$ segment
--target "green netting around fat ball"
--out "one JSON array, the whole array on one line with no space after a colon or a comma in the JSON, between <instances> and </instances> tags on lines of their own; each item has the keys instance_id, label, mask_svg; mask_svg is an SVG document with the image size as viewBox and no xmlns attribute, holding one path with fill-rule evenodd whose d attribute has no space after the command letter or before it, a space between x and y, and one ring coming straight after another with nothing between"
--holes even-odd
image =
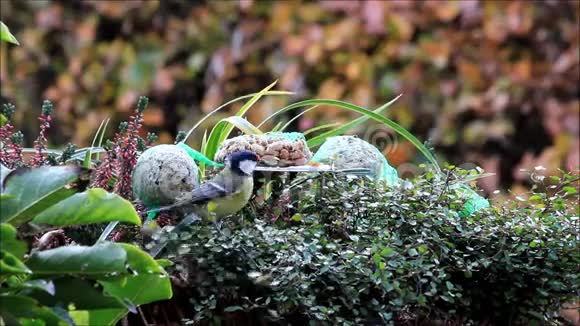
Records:
<instances>
[{"instance_id":1,"label":"green netting around fat ball","mask_svg":"<svg viewBox=\"0 0 580 326\"><path fill-rule=\"evenodd\" d=\"M264 134L264 137L269 138L274 138L276 139L283 138L290 141L295 141L304 140L305 142L305 135L299 132L268 132Z\"/></svg>"},{"instance_id":2,"label":"green netting around fat ball","mask_svg":"<svg viewBox=\"0 0 580 326\"><path fill-rule=\"evenodd\" d=\"M354 168L366 168L371 170L371 175L377 180L382 180L386 181L388 185L393 185L399 182L397 172L388 162L385 156L373 145L355 136L337 136L333 137L329 137L312 158L310 161L332 165L339 169Z\"/></svg>"},{"instance_id":3,"label":"green netting around fat ball","mask_svg":"<svg viewBox=\"0 0 580 326\"><path fill-rule=\"evenodd\" d=\"M490 205L489 201L475 192L475 191L468 186L463 184L461 184L453 187L458 193L466 199L465 205L463 209L460 213L460 216L468 216L472 214L481 209L488 208Z\"/></svg>"}]
</instances>

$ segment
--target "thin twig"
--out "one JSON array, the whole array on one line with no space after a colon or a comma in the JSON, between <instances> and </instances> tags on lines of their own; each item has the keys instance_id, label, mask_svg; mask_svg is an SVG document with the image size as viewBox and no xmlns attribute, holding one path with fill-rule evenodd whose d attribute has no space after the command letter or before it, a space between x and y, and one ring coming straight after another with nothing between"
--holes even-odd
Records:
<instances>
[{"instance_id":1,"label":"thin twig","mask_svg":"<svg viewBox=\"0 0 580 326\"><path fill-rule=\"evenodd\" d=\"M440 200L448 188L451 177L451 173L456 169L454 168L450 169L449 169L446 174L446 179L442 190L437 198L428 208L428 210L429 210L434 206L440 202Z\"/></svg>"},{"instance_id":2,"label":"thin twig","mask_svg":"<svg viewBox=\"0 0 580 326\"><path fill-rule=\"evenodd\" d=\"M137 309L142 320L145 326L148 326L149 324L146 319L142 310L141 307L137 307Z\"/></svg>"}]
</instances>

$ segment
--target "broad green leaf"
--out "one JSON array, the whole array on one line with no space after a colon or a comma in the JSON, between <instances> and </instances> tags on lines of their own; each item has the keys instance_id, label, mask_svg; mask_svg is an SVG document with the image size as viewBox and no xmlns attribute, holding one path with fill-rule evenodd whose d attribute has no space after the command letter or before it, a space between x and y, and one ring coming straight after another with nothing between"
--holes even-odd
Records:
<instances>
[{"instance_id":1,"label":"broad green leaf","mask_svg":"<svg viewBox=\"0 0 580 326\"><path fill-rule=\"evenodd\" d=\"M53 167L43 167L32 169L25 168L16 170L12 172L6 177L4 187L4 193L12 197L1 201L0 222L5 222L17 225L28 221L44 210L79 191L83 191L88 183L88 171L82 169L74 166L57 166Z\"/></svg>"},{"instance_id":2,"label":"broad green leaf","mask_svg":"<svg viewBox=\"0 0 580 326\"><path fill-rule=\"evenodd\" d=\"M53 280L55 292L51 295L45 291L34 291L29 295L40 303L47 306L55 306L59 304L66 307L73 303L75 309L80 310L107 309L125 309L126 305L118 298L104 294L103 289L97 282L73 277L61 277Z\"/></svg>"},{"instance_id":3,"label":"broad green leaf","mask_svg":"<svg viewBox=\"0 0 580 326\"><path fill-rule=\"evenodd\" d=\"M6 41L6 42L14 44L19 45L19 43L15 37L16 36L12 35L8 28L4 23L0 21L0 40Z\"/></svg>"},{"instance_id":4,"label":"broad green leaf","mask_svg":"<svg viewBox=\"0 0 580 326\"><path fill-rule=\"evenodd\" d=\"M47 224L60 227L74 225L90 224L117 221L140 225L141 221L135 209L131 203L118 195L99 188L94 188L84 192L75 194L68 198L63 200L40 213L37 217L33 219L33 223L43 224Z\"/></svg>"},{"instance_id":5,"label":"broad green leaf","mask_svg":"<svg viewBox=\"0 0 580 326\"><path fill-rule=\"evenodd\" d=\"M33 271L35 275L52 275L75 274L100 276L107 273L121 273L125 272L125 265L127 258L127 254L123 248L118 244L107 242L109 243L100 243L93 246L66 246L44 251L33 253L26 262L27 266Z\"/></svg>"},{"instance_id":6,"label":"broad green leaf","mask_svg":"<svg viewBox=\"0 0 580 326\"><path fill-rule=\"evenodd\" d=\"M220 144L226 139L227 139L232 130L233 130L234 126L225 121L219 121L214 127L210 133L207 145L206 150L203 154L211 159L213 159L218 149ZM244 115L252 106L276 84L276 81L271 84L255 95L239 109L236 115L240 117Z\"/></svg>"},{"instance_id":7,"label":"broad green leaf","mask_svg":"<svg viewBox=\"0 0 580 326\"><path fill-rule=\"evenodd\" d=\"M19 274L30 274L31 272L29 268L19 259L11 253L1 249L0 252L0 276L7 276Z\"/></svg>"},{"instance_id":8,"label":"broad green leaf","mask_svg":"<svg viewBox=\"0 0 580 326\"><path fill-rule=\"evenodd\" d=\"M165 274L165 271L161 265L152 257L147 253L141 249L133 245L124 243L119 243L119 245L126 251L127 255L127 265L134 271L138 273L154 273Z\"/></svg>"},{"instance_id":9,"label":"broad green leaf","mask_svg":"<svg viewBox=\"0 0 580 326\"><path fill-rule=\"evenodd\" d=\"M158 266L165 267L169 267L174 265L174 264L171 260L167 259L155 259L155 261L160 265Z\"/></svg>"},{"instance_id":10,"label":"broad green leaf","mask_svg":"<svg viewBox=\"0 0 580 326\"><path fill-rule=\"evenodd\" d=\"M18 321L20 322L22 326L44 326L48 325L45 323L45 321L39 319L25 318L20 318Z\"/></svg>"},{"instance_id":11,"label":"broad green leaf","mask_svg":"<svg viewBox=\"0 0 580 326\"><path fill-rule=\"evenodd\" d=\"M87 281L69 278L55 279L56 291L54 298L41 293L35 293L35 297L43 304L51 305L57 302L68 304L73 303L77 310L69 312L71 316L78 325L114 325L135 306L160 300L171 298L172 294L170 279L160 264L148 254L136 246L125 244L112 244L123 249L126 254L126 258L123 265L127 268L117 276L103 276L97 280L98 287ZM78 297L79 292L84 294ZM130 275L126 271L131 271Z\"/></svg>"},{"instance_id":12,"label":"broad green leaf","mask_svg":"<svg viewBox=\"0 0 580 326\"><path fill-rule=\"evenodd\" d=\"M170 279L167 275L153 274L147 274L144 273L126 277L118 277L117 280L99 280L98 282L103 285L107 294L115 296L125 301L136 305L140 305L162 300L170 299L172 296L172 292ZM111 318L111 322L106 324L111 325L115 323L127 313L127 308L119 311L117 315Z\"/></svg>"},{"instance_id":13,"label":"broad green leaf","mask_svg":"<svg viewBox=\"0 0 580 326\"><path fill-rule=\"evenodd\" d=\"M172 298L172 291L170 279L159 263L148 254L139 248L135 246L127 244L119 244L126 250L127 256L127 265L134 273L125 277L119 277L112 279L99 280L98 282L103 285L106 293L116 297L124 302L132 303L134 305L140 305L150 303L156 301L168 299ZM110 316L110 310L99 315L92 315L93 320L98 318L100 322L109 325L113 325L127 313L127 308L119 311ZM110 320L106 320L105 316L109 316Z\"/></svg>"},{"instance_id":14,"label":"broad green leaf","mask_svg":"<svg viewBox=\"0 0 580 326\"><path fill-rule=\"evenodd\" d=\"M50 296L54 296L55 292L55 286L52 280L37 279L35 280L29 280L27 281L12 287L24 290L27 294L32 290L36 290Z\"/></svg>"},{"instance_id":15,"label":"broad green leaf","mask_svg":"<svg viewBox=\"0 0 580 326\"><path fill-rule=\"evenodd\" d=\"M5 114L0 114L0 126L4 126L8 121L8 119L3 115Z\"/></svg>"},{"instance_id":16,"label":"broad green leaf","mask_svg":"<svg viewBox=\"0 0 580 326\"><path fill-rule=\"evenodd\" d=\"M122 318L127 314L127 309L96 309L92 310L74 310L69 312L69 314L77 326L78 325L102 325L100 326L114 325Z\"/></svg>"},{"instance_id":17,"label":"broad green leaf","mask_svg":"<svg viewBox=\"0 0 580 326\"><path fill-rule=\"evenodd\" d=\"M43 320L48 325L61 325L64 323L68 324L68 318L64 318L52 310L47 307L39 306L37 301L29 297L18 295L2 295L0 298L0 316L5 320L16 320L20 318L26 318L38 320ZM8 321L6 325L11 325Z\"/></svg>"},{"instance_id":18,"label":"broad green leaf","mask_svg":"<svg viewBox=\"0 0 580 326\"><path fill-rule=\"evenodd\" d=\"M15 228L11 225L3 222L0 226L0 248L12 254L18 259L22 259L27 251L27 244L23 241L17 239L17 232Z\"/></svg>"}]
</instances>

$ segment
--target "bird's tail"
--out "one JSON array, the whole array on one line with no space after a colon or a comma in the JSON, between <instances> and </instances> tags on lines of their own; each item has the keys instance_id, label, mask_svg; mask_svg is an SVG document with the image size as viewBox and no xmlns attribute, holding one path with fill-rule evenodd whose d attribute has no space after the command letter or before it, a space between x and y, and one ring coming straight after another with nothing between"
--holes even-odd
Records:
<instances>
[{"instance_id":1,"label":"bird's tail","mask_svg":"<svg viewBox=\"0 0 580 326\"><path fill-rule=\"evenodd\" d=\"M191 199L187 198L181 198L174 203L170 205L156 207L144 212L147 214L147 215L160 212L167 211L186 206L191 203Z\"/></svg>"}]
</instances>

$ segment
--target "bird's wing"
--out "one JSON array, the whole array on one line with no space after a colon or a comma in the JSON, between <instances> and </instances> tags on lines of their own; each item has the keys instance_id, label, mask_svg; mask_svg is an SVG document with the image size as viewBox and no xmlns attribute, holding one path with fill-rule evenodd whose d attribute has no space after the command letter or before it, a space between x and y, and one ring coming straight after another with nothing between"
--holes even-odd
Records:
<instances>
[{"instance_id":1,"label":"bird's wing","mask_svg":"<svg viewBox=\"0 0 580 326\"><path fill-rule=\"evenodd\" d=\"M170 205L158 207L147 211L147 213L165 211L181 207L200 205L204 204L213 199L218 198L225 197L228 193L225 187L218 182L212 180L207 182L203 184L199 187L195 189L189 194L181 198L174 203Z\"/></svg>"},{"instance_id":2,"label":"bird's wing","mask_svg":"<svg viewBox=\"0 0 580 326\"><path fill-rule=\"evenodd\" d=\"M205 183L200 186L192 191L191 196L188 201L190 204L195 205L202 204L216 198L225 197L228 193L227 187L223 184L217 180L213 180Z\"/></svg>"},{"instance_id":3,"label":"bird's wing","mask_svg":"<svg viewBox=\"0 0 580 326\"><path fill-rule=\"evenodd\" d=\"M147 212L157 212L164 211L180 207L193 206L206 204L208 202L213 199L225 197L235 192L234 185L239 183L237 179L238 177L227 174L220 173L211 180L204 183L190 193L179 199L173 204L166 206L158 207Z\"/></svg>"}]
</instances>

